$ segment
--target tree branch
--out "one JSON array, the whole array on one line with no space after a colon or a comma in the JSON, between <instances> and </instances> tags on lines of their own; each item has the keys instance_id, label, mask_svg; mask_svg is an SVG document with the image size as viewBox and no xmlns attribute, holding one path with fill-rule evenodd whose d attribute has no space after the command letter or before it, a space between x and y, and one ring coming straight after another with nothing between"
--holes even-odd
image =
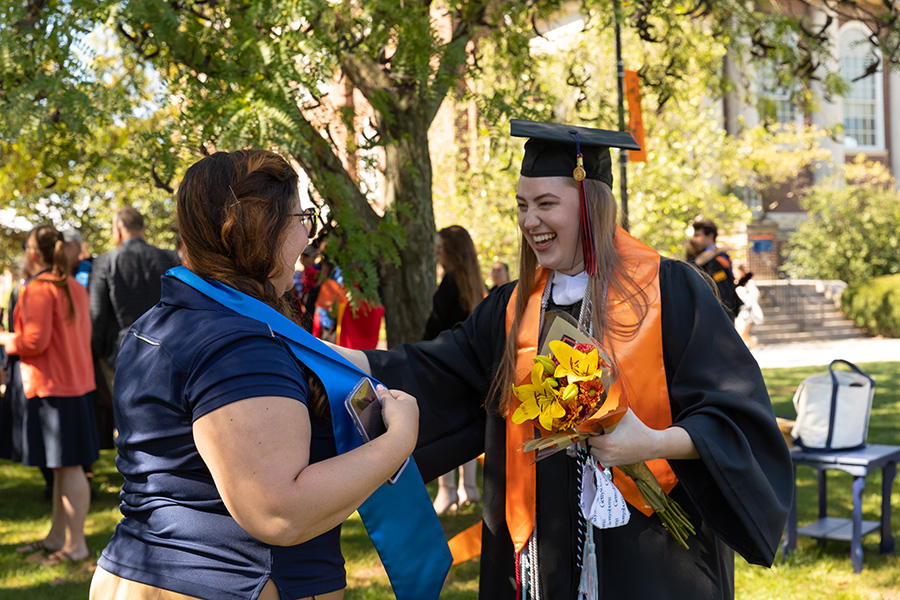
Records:
<instances>
[{"instance_id":1,"label":"tree branch","mask_svg":"<svg viewBox=\"0 0 900 600\"><path fill-rule=\"evenodd\" d=\"M438 111L452 84L457 81L461 70L467 59L466 46L473 36L479 25L483 22L488 2L484 0L476 2L469 2L464 4L450 39L444 46L440 63L436 70L431 87L426 95L425 114L426 122L431 123Z\"/></svg>"},{"instance_id":2,"label":"tree branch","mask_svg":"<svg viewBox=\"0 0 900 600\"><path fill-rule=\"evenodd\" d=\"M154 181L155 187L162 189L170 194L174 193L174 188L168 183L163 180L158 174L156 170L156 163L155 159L151 165L151 175Z\"/></svg>"},{"instance_id":3,"label":"tree branch","mask_svg":"<svg viewBox=\"0 0 900 600\"><path fill-rule=\"evenodd\" d=\"M339 200L347 203L360 217L369 231L374 231L380 220L360 190L358 185L349 174L332 146L310 122L302 114L294 119L302 143L291 152L292 157L300 164L322 198L331 203Z\"/></svg>"},{"instance_id":4,"label":"tree branch","mask_svg":"<svg viewBox=\"0 0 900 600\"><path fill-rule=\"evenodd\" d=\"M389 97L385 92L396 91L396 85L384 68L377 63L364 56L346 53L342 62L342 69L353 85L371 102L376 99L380 102ZM398 106L408 101L408 98L402 98L395 94L392 98L394 104Z\"/></svg>"}]
</instances>

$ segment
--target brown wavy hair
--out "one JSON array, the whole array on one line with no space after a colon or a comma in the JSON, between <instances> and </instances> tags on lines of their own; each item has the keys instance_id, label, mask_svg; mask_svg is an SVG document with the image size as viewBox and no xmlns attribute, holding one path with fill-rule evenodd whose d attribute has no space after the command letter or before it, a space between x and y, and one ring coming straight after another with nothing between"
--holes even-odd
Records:
<instances>
[{"instance_id":1,"label":"brown wavy hair","mask_svg":"<svg viewBox=\"0 0 900 600\"><path fill-rule=\"evenodd\" d=\"M483 300L487 292L482 275L474 243L466 229L456 224L442 229L437 233L442 242L442 251L445 261L445 271L452 272L460 292L460 304L467 314L471 314L477 304Z\"/></svg>"},{"instance_id":2,"label":"brown wavy hair","mask_svg":"<svg viewBox=\"0 0 900 600\"><path fill-rule=\"evenodd\" d=\"M48 281L57 287L65 290L69 304L68 320L75 320L75 308L68 282L71 267L62 234L55 227L44 225L34 228L28 235L27 244L39 253L44 263L50 266L51 278L43 278L42 281Z\"/></svg>"},{"instance_id":3,"label":"brown wavy hair","mask_svg":"<svg viewBox=\"0 0 900 600\"><path fill-rule=\"evenodd\" d=\"M280 263L279 256L295 205L299 197L299 177L296 171L284 158L273 152L262 150L241 150L233 152L217 152L200 160L188 169L177 191L177 228L183 244L184 264L197 275L222 282L271 306L296 322L296 316L289 301L272 284L270 279L279 277L286 267ZM317 377L306 371L311 388L310 408L316 418L327 422L330 414L324 389Z\"/></svg>"},{"instance_id":4,"label":"brown wavy hair","mask_svg":"<svg viewBox=\"0 0 900 600\"><path fill-rule=\"evenodd\" d=\"M593 302L591 317L595 337L603 343L601 332L618 339L629 339L636 334L648 312L648 297L646 291L640 288L624 266L615 249L614 237L618 216L616 201L607 183L593 180L584 180L585 192L595 238L595 253L599 275L588 278ZM518 339L518 329L538 273L537 257L522 234L520 238L519 267L520 276L516 295L515 318L508 334L501 362L490 388L489 398L499 398L498 412L505 417L511 408L512 396L508 391L515 382L515 368ZM622 298L636 317L628 322L612 318L607 312L607 305L602 301L604 289L617 298ZM565 178L565 185L577 186L577 182L572 178ZM614 360L614 348L607 348Z\"/></svg>"}]
</instances>

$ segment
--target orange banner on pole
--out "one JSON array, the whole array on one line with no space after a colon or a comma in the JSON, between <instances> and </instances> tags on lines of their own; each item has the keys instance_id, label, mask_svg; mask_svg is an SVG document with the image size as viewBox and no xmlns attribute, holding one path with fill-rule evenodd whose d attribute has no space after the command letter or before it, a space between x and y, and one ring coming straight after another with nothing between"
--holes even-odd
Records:
<instances>
[{"instance_id":1,"label":"orange banner on pole","mask_svg":"<svg viewBox=\"0 0 900 600\"><path fill-rule=\"evenodd\" d=\"M629 120L628 127L630 132L641 147L639 151L629 150L629 159L633 162L647 162L644 131L640 101L640 96L639 77L636 71L628 70L624 70L624 81L626 97L628 106Z\"/></svg>"}]
</instances>

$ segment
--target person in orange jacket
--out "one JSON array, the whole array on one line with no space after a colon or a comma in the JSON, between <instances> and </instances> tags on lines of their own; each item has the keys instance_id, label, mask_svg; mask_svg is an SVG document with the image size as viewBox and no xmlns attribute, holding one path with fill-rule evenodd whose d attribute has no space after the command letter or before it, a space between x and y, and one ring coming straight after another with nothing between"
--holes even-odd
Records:
<instances>
[{"instance_id":1,"label":"person in orange jacket","mask_svg":"<svg viewBox=\"0 0 900 600\"><path fill-rule=\"evenodd\" d=\"M72 279L69 259L61 233L51 226L39 226L31 231L26 241L26 261L34 275L21 290L14 314L15 332L0 332L0 342L9 353L20 356L22 381L27 401L23 447L23 465L51 468L55 477L51 528L46 537L18 548L17 553L44 551L49 554L41 562L47 566L83 560L90 556L84 533L84 523L90 504L90 489L82 466L98 460L99 453L92 395L95 385L90 344L91 325L87 290Z\"/></svg>"}]
</instances>

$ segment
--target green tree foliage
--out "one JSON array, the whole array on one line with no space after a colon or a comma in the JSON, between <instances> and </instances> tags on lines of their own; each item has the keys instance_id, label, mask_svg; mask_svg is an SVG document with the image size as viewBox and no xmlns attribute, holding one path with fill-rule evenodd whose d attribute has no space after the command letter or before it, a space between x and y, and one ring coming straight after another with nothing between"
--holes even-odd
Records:
<instances>
[{"instance_id":1,"label":"green tree foliage","mask_svg":"<svg viewBox=\"0 0 900 600\"><path fill-rule=\"evenodd\" d=\"M683 43L670 46L642 40L634 29L624 31L624 63L635 70L669 61L679 64L680 77L668 81L665 88L644 87L643 108L648 162L628 164L630 229L636 236L668 256L682 257L687 225L702 213L715 219L724 233L748 222L753 216L745 196L757 197L769 186L794 178L806 165L826 158L827 154L817 146L823 131L753 127L736 136L727 136L722 126L723 118L711 90L722 89L720 62L727 49L703 21L678 23L677 37ZM486 60L458 101L477 103L479 116L475 151L450 153L438 170L456 173L456 186L435 187L436 209L440 224L460 223L469 229L480 246L483 266L498 257L513 257L518 246L513 197L523 140L509 140L507 114L568 122L609 129L617 129L614 41L609 15L595 9L581 32L576 28L559 39L547 42L543 51L528 53L527 78L511 76L515 68L497 69L494 61ZM502 99L527 97L535 97L526 110L496 109ZM487 59L505 42L482 40L480 50ZM620 196L617 151L613 151L614 194Z\"/></svg>"},{"instance_id":2,"label":"green tree foliage","mask_svg":"<svg viewBox=\"0 0 900 600\"><path fill-rule=\"evenodd\" d=\"M856 283L848 286L841 295L840 306L845 315L854 322L856 326L866 329L869 335L895 338L900 337L900 274L893 274L874 278Z\"/></svg>"},{"instance_id":3,"label":"green tree foliage","mask_svg":"<svg viewBox=\"0 0 900 600\"><path fill-rule=\"evenodd\" d=\"M328 209L331 233L327 253L342 267L349 284L357 284L363 296L373 297L379 268L385 305L405 308L386 312L389 344L419 337L429 308L423 289L431 289L434 279L432 173L427 137L429 127L448 90L459 78L467 57L466 45L479 27L493 25L512 4L495 2L493 17L487 13L487 2L447 2L441 9L449 30L441 32L428 3L407 2L398 9L396 2L334 2L317 0L302 2L281 1L200 3L128 2L119 10L119 30L125 45L147 57L158 68L168 87L178 90L185 135L196 148L271 147L292 158L303 168L315 189L315 198ZM383 153L384 198L369 197L356 174L363 154L375 149ZM347 89L359 91L372 108L368 131L356 130L360 124L343 96ZM374 201L382 201L387 211L379 210Z\"/></svg>"},{"instance_id":4,"label":"green tree foliage","mask_svg":"<svg viewBox=\"0 0 900 600\"><path fill-rule=\"evenodd\" d=\"M418 337L428 311L428 290L434 281L432 171L427 132L443 100L469 74L498 73L493 94L478 103L488 143L477 147L501 158L485 174L513 164L500 141L506 116L565 119L614 128L611 95L582 95L576 90L613 80L608 52L587 66L570 61L564 74L573 91L561 88L560 79L539 76L527 42L565 1L559 0L446 0L430 2L407 0L92 0L0 0L0 188L13 196L17 212L80 223L79 211L102 221L122 198L145 201L160 223L171 220L171 192L185 164L217 148L264 147L289 155L309 176L316 201L327 207L333 236L327 251L365 296L372 296L379 276L387 306L404 308L387 312L389 344ZM699 31L726 47L748 49L748 55L806 67L798 72L803 81L830 77L822 68L822 30L806 22L802 14L783 14L768 4L733 1L690 3L644 0L624 4L625 28L643 42L636 64L657 108L668 105L699 64L690 47ZM897 64L896 11L889 5L873 20L874 39L890 64ZM508 186L480 184L477 164L469 163L475 170L460 190L470 198L504 198ZM583 6L608 30L612 10L608 0L587 0ZM360 173L376 160L384 177L378 195ZM715 86L720 58L711 53L701 83ZM356 90L372 111L346 102ZM843 11L869 3L843 2L835 9ZM570 109L559 111L559 99L565 95ZM605 50L611 49L608 33L601 39ZM105 241L97 225L97 247Z\"/></svg>"},{"instance_id":5,"label":"green tree foliage","mask_svg":"<svg viewBox=\"0 0 900 600\"><path fill-rule=\"evenodd\" d=\"M51 224L59 228L77 227L94 252L109 250L112 215L121 205L133 205L144 213L148 223L148 234L152 242L173 245L171 194L177 156L168 138L171 127L170 113L160 107L155 78L135 60L119 51L102 25L109 16L110 3L76 0L65 2L0 2L0 131L0 190L5 206L19 217L14 222L2 224L7 230L0 247L0 269L10 266L21 253L21 241L32 225Z\"/></svg>"},{"instance_id":6,"label":"green tree foliage","mask_svg":"<svg viewBox=\"0 0 900 600\"><path fill-rule=\"evenodd\" d=\"M801 203L807 213L807 220L800 225L790 239L790 252L786 258L788 271L793 277L819 279L837 279L853 284L884 275L900 273L900 233L897 226L900 221L900 195L895 190L895 183L884 164L877 162L869 162L861 154L852 164L848 164L838 178L832 184L812 187Z\"/></svg>"}]
</instances>

